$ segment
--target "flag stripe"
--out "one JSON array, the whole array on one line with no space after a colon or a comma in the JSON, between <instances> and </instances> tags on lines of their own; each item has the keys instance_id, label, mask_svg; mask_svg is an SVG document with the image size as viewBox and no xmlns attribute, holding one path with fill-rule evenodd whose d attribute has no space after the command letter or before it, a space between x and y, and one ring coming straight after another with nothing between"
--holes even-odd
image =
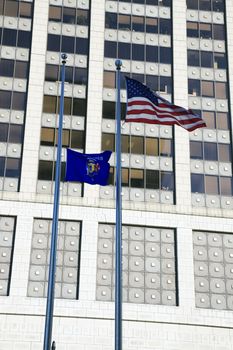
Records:
<instances>
[{"instance_id":1,"label":"flag stripe","mask_svg":"<svg viewBox=\"0 0 233 350\"><path fill-rule=\"evenodd\" d=\"M189 131L193 131L197 128L205 127L206 125L202 119L202 118L194 114L192 110L177 106L164 99L155 93L147 87L139 82L133 79L126 77L127 87L127 105L126 122L140 122L152 124L171 125L178 125L184 128Z\"/></svg>"}]
</instances>

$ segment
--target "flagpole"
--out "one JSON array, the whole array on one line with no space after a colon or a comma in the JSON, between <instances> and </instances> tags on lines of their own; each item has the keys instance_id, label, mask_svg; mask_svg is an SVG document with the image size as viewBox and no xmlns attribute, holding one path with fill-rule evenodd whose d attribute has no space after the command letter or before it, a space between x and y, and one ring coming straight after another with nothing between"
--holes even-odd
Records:
<instances>
[{"instance_id":1,"label":"flagpole","mask_svg":"<svg viewBox=\"0 0 233 350\"><path fill-rule=\"evenodd\" d=\"M117 92L116 111L116 130L117 128L116 137L116 227L115 250L115 350L122 350L122 209L121 186L121 116L120 93L120 72L122 64L122 60L115 60L116 70L116 88Z\"/></svg>"},{"instance_id":2,"label":"flagpole","mask_svg":"<svg viewBox=\"0 0 233 350\"><path fill-rule=\"evenodd\" d=\"M61 54L62 62L62 69L61 90L60 103L59 120L58 135L57 154L56 163L55 184L54 195L53 216L52 227L51 242L50 257L49 270L48 285L47 298L46 313L44 335L44 350L51 350L52 329L53 323L53 315L55 290L55 283L56 261L57 246L58 224L59 203L60 191L61 165L62 141L63 114L64 112L64 94L65 72L65 66L67 58L66 54Z\"/></svg>"}]
</instances>

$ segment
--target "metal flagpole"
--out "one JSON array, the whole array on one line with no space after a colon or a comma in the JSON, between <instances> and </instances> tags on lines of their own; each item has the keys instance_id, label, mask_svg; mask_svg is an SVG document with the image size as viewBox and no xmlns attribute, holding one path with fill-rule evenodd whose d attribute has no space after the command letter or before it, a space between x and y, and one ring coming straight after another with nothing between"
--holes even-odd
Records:
<instances>
[{"instance_id":1,"label":"metal flagpole","mask_svg":"<svg viewBox=\"0 0 233 350\"><path fill-rule=\"evenodd\" d=\"M67 58L66 54L61 54L62 62L62 70L61 89L60 104L59 121L58 134L57 157L56 163L55 184L53 212L52 230L51 241L50 258L49 269L48 288L47 295L46 316L45 320L44 341L44 350L51 350L52 327L53 323L54 296L55 283L56 261L57 246L58 224L59 201L60 193L61 162L62 142L63 113L64 111L64 94L65 72L65 66Z\"/></svg>"},{"instance_id":2,"label":"metal flagpole","mask_svg":"<svg viewBox=\"0 0 233 350\"><path fill-rule=\"evenodd\" d=\"M122 64L121 60L115 60L116 70L116 87L117 91L116 114L116 124L117 128L116 139L116 227L115 250L115 350L122 350L122 209L121 186L121 116L120 93L120 72Z\"/></svg>"}]
</instances>

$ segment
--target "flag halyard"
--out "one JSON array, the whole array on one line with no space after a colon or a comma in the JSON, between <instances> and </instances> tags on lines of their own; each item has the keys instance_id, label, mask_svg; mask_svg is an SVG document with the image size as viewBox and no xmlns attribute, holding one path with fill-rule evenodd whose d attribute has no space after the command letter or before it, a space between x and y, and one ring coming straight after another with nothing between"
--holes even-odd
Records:
<instances>
[{"instance_id":1,"label":"flag halyard","mask_svg":"<svg viewBox=\"0 0 233 350\"><path fill-rule=\"evenodd\" d=\"M172 104L168 101L156 94L146 86L136 80L126 77L127 95L127 111L126 115L125 122L139 122L151 124L170 125L176 125L180 126L189 131L192 131L198 128L206 127L206 125L200 116L196 115L192 110L188 109Z\"/></svg>"}]
</instances>

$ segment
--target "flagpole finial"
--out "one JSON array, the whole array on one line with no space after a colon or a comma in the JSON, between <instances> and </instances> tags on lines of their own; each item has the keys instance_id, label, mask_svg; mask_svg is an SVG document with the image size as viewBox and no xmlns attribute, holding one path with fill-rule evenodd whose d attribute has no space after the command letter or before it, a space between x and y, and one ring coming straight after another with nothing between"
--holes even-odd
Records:
<instances>
[{"instance_id":1,"label":"flagpole finial","mask_svg":"<svg viewBox=\"0 0 233 350\"><path fill-rule=\"evenodd\" d=\"M118 70L120 70L122 65L122 61L119 59L118 58L115 62L116 68Z\"/></svg>"},{"instance_id":2,"label":"flagpole finial","mask_svg":"<svg viewBox=\"0 0 233 350\"><path fill-rule=\"evenodd\" d=\"M62 53L61 56L63 65L64 64L66 64L66 62L68 55L66 53Z\"/></svg>"}]
</instances>

